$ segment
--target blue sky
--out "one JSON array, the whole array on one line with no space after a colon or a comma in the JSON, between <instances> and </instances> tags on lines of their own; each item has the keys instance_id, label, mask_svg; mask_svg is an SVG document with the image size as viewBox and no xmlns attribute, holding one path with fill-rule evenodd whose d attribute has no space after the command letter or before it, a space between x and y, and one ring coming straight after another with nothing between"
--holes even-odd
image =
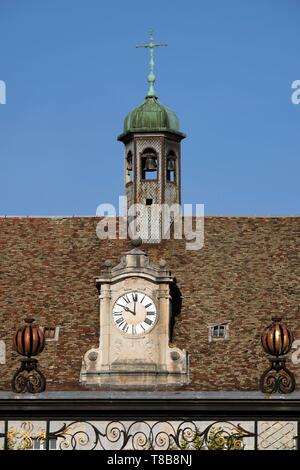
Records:
<instances>
[{"instance_id":1,"label":"blue sky","mask_svg":"<svg viewBox=\"0 0 300 470\"><path fill-rule=\"evenodd\" d=\"M6 81L7 103L0 106L0 215L94 215L98 204L105 202L116 204L123 191L123 147L115 138L122 131L123 120L128 111L142 102L147 91L148 51L133 47L148 41L149 30L153 27L156 41L168 43L168 47L157 50L155 58L156 88L160 101L175 110L180 119L181 129L188 134L182 145L182 181L183 203L205 203L205 213L212 215L299 215L300 131L300 106L291 103L292 82L300 78L300 2L296 0L231 0L143 1L55 0L0 0L0 80Z\"/></svg>"}]
</instances>

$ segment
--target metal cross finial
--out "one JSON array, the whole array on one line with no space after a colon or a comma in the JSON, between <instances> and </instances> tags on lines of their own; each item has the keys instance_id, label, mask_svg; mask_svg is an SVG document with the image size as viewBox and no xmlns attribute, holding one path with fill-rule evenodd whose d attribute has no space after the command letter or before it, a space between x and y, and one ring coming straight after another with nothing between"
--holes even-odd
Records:
<instances>
[{"instance_id":1,"label":"metal cross finial","mask_svg":"<svg viewBox=\"0 0 300 470\"><path fill-rule=\"evenodd\" d=\"M155 76L154 73L154 48L156 47L167 46L167 44L155 44L154 41L153 32L151 29L150 34L150 42L149 44L139 45L135 47L140 48L149 48L150 50L150 71L148 76L149 90L147 94L147 97L157 97L156 93L154 89Z\"/></svg>"}]
</instances>

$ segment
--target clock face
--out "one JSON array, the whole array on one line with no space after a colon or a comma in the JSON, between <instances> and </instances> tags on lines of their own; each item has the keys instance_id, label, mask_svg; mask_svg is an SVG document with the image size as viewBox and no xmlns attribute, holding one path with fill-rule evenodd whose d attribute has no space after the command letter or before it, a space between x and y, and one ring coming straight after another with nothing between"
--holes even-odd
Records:
<instances>
[{"instance_id":1,"label":"clock face","mask_svg":"<svg viewBox=\"0 0 300 470\"><path fill-rule=\"evenodd\" d=\"M157 317L157 313L155 305L152 299L148 296L140 292L132 291L120 296L115 303L113 309L113 319L116 326L124 333L128 335L140 335L149 331L155 324Z\"/></svg>"}]
</instances>

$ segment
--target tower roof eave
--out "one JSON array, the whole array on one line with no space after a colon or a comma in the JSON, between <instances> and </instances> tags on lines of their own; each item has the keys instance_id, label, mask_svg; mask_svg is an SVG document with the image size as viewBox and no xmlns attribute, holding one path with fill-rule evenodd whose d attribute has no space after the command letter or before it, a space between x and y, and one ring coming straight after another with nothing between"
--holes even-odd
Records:
<instances>
[{"instance_id":1,"label":"tower roof eave","mask_svg":"<svg viewBox=\"0 0 300 470\"><path fill-rule=\"evenodd\" d=\"M184 140L182 139L186 138L186 134L179 131L174 131L167 128L154 128L150 130L147 128L142 128L138 129L131 130L124 132L117 136L117 140L122 142L126 142L128 140L135 134L153 134L157 133L164 134L172 136L176 136L179 141Z\"/></svg>"}]
</instances>

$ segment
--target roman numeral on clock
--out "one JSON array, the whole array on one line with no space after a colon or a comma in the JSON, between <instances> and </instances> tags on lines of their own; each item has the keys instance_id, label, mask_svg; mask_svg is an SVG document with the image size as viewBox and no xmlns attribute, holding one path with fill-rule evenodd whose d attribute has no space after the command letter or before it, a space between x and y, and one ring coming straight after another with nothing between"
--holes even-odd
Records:
<instances>
[{"instance_id":1,"label":"roman numeral on clock","mask_svg":"<svg viewBox=\"0 0 300 470\"><path fill-rule=\"evenodd\" d=\"M122 317L120 318L119 318L115 321L117 325L118 323L119 325L124 322L124 318Z\"/></svg>"},{"instance_id":2,"label":"roman numeral on clock","mask_svg":"<svg viewBox=\"0 0 300 470\"><path fill-rule=\"evenodd\" d=\"M146 309L152 305L152 303L150 303L146 305L145 306Z\"/></svg>"},{"instance_id":3,"label":"roman numeral on clock","mask_svg":"<svg viewBox=\"0 0 300 470\"><path fill-rule=\"evenodd\" d=\"M145 318L144 322L149 325L152 325L153 321L148 318Z\"/></svg>"}]
</instances>

